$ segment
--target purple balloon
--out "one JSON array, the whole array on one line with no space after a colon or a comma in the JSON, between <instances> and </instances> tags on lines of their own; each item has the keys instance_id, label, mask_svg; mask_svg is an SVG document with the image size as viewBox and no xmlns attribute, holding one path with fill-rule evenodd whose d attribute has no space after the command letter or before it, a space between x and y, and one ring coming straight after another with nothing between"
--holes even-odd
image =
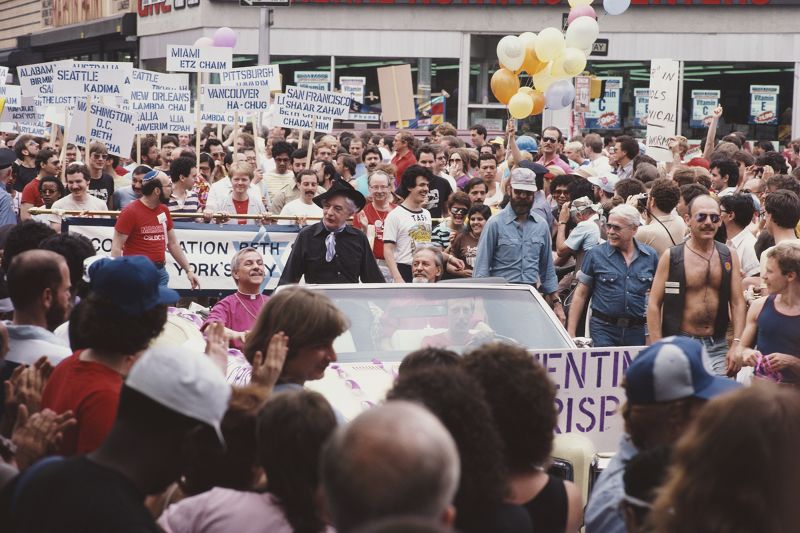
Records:
<instances>
[{"instance_id":1,"label":"purple balloon","mask_svg":"<svg viewBox=\"0 0 800 533\"><path fill-rule=\"evenodd\" d=\"M228 27L222 27L215 31L213 38L214 46L217 47L227 47L231 48L235 47L237 41L237 37L235 31Z\"/></svg>"},{"instance_id":2,"label":"purple balloon","mask_svg":"<svg viewBox=\"0 0 800 533\"><path fill-rule=\"evenodd\" d=\"M550 85L545 93L545 97L546 107L549 109L561 109L570 105L574 99L575 95L575 88L569 80L560 80Z\"/></svg>"},{"instance_id":3,"label":"purple balloon","mask_svg":"<svg viewBox=\"0 0 800 533\"><path fill-rule=\"evenodd\" d=\"M568 16L568 24L570 24L577 18L583 16L587 16L591 17L595 20L597 18L595 10L589 5L582 6L577 6L571 9Z\"/></svg>"}]
</instances>

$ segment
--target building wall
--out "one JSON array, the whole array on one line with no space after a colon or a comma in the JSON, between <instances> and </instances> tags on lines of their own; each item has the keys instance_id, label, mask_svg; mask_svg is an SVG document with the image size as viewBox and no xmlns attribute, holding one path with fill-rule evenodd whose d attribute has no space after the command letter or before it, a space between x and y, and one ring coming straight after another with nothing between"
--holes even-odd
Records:
<instances>
[{"instance_id":1,"label":"building wall","mask_svg":"<svg viewBox=\"0 0 800 533\"><path fill-rule=\"evenodd\" d=\"M42 0L0 0L0 49L13 48L16 46L16 38L37 31L42 28Z\"/></svg>"}]
</instances>

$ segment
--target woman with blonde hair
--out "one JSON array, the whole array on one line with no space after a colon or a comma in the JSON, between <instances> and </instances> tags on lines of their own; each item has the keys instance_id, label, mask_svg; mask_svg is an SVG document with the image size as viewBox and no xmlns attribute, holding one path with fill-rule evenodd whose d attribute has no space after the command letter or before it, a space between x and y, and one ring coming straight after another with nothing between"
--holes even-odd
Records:
<instances>
[{"instance_id":1,"label":"woman with blonde hair","mask_svg":"<svg viewBox=\"0 0 800 533\"><path fill-rule=\"evenodd\" d=\"M231 219L231 215L259 215L261 223L270 223L270 214L259 197L250 191L254 173L253 167L245 162L233 162L230 167L230 178L231 189L229 193L218 200L210 198L203 217L208 223L213 219L222 224L238 224L242 225L257 222L257 219Z\"/></svg>"}]
</instances>

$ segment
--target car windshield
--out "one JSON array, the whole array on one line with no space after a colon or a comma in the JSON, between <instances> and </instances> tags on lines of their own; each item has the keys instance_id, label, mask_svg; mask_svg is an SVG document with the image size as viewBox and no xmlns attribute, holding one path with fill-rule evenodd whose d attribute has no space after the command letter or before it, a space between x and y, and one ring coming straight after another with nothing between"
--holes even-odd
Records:
<instances>
[{"instance_id":1,"label":"car windshield","mask_svg":"<svg viewBox=\"0 0 800 533\"><path fill-rule=\"evenodd\" d=\"M319 286L347 316L350 322L350 329L336 339L334 345L340 363L374 361L399 362L409 352L427 346L444 347L460 352L472 349L486 342L499 341L514 343L529 349L557 349L570 347L566 333L545 311L540 303L529 290L514 290L484 287L456 288L415 288L407 286L381 289L367 288L328 289Z\"/></svg>"}]
</instances>

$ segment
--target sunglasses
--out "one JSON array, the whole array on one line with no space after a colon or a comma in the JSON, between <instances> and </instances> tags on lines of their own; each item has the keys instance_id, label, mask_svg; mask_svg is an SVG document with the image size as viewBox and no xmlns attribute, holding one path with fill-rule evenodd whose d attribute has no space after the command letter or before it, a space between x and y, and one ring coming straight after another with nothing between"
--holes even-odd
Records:
<instances>
[{"instance_id":1,"label":"sunglasses","mask_svg":"<svg viewBox=\"0 0 800 533\"><path fill-rule=\"evenodd\" d=\"M622 226L614 224L611 224L607 223L605 227L609 230L613 230L614 232L618 232L629 226Z\"/></svg>"},{"instance_id":2,"label":"sunglasses","mask_svg":"<svg viewBox=\"0 0 800 533\"><path fill-rule=\"evenodd\" d=\"M91 155L92 159L100 160L104 160L107 159L108 156L107 155L99 154L93 154Z\"/></svg>"},{"instance_id":3,"label":"sunglasses","mask_svg":"<svg viewBox=\"0 0 800 533\"><path fill-rule=\"evenodd\" d=\"M700 223L705 222L707 218L713 223L715 224L719 222L722 217L718 214L699 213L694 216L696 221Z\"/></svg>"},{"instance_id":4,"label":"sunglasses","mask_svg":"<svg viewBox=\"0 0 800 533\"><path fill-rule=\"evenodd\" d=\"M559 142L557 138L551 137L549 137L545 136L547 137L542 137L541 141L544 142L552 143L556 143Z\"/></svg>"},{"instance_id":5,"label":"sunglasses","mask_svg":"<svg viewBox=\"0 0 800 533\"><path fill-rule=\"evenodd\" d=\"M461 158L452 158L448 161L451 162L460 162L462 161Z\"/></svg>"},{"instance_id":6,"label":"sunglasses","mask_svg":"<svg viewBox=\"0 0 800 533\"><path fill-rule=\"evenodd\" d=\"M464 215L467 213L467 209L461 208L450 208L450 213L454 215Z\"/></svg>"}]
</instances>

